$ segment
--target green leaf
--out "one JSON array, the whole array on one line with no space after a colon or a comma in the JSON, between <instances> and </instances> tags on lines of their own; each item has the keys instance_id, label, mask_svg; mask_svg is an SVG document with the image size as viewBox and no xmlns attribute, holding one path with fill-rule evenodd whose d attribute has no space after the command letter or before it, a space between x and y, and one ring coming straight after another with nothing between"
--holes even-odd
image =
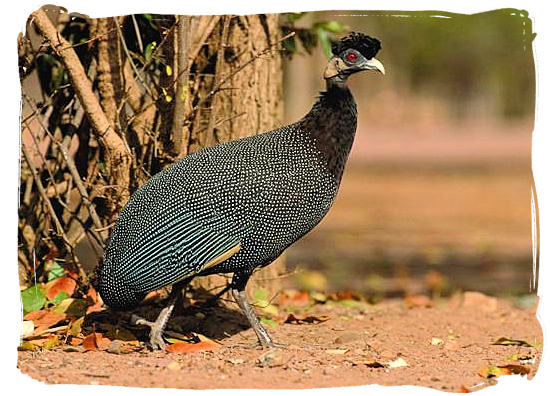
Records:
<instances>
[{"instance_id":1,"label":"green leaf","mask_svg":"<svg viewBox=\"0 0 550 396\"><path fill-rule=\"evenodd\" d=\"M267 290L257 288L259 289L255 289L253 293L253 297L255 301L268 301L269 294Z\"/></svg>"},{"instance_id":2,"label":"green leaf","mask_svg":"<svg viewBox=\"0 0 550 396\"><path fill-rule=\"evenodd\" d=\"M348 26L336 21L322 21L322 22L315 23L313 27L315 28L324 30L332 33L337 34L341 33L349 29Z\"/></svg>"},{"instance_id":3,"label":"green leaf","mask_svg":"<svg viewBox=\"0 0 550 396\"><path fill-rule=\"evenodd\" d=\"M293 13L288 13L287 16L289 22L293 23L297 21L307 14L307 12L297 12Z\"/></svg>"},{"instance_id":4,"label":"green leaf","mask_svg":"<svg viewBox=\"0 0 550 396\"><path fill-rule=\"evenodd\" d=\"M295 53L297 49L296 46L296 42L294 38L295 37L289 37L289 38L283 41L282 44L286 51L287 51L291 54L293 54Z\"/></svg>"},{"instance_id":5,"label":"green leaf","mask_svg":"<svg viewBox=\"0 0 550 396\"><path fill-rule=\"evenodd\" d=\"M21 292L21 297L23 308L24 313L32 312L33 311L40 310L44 305L46 301L46 297L44 293L38 285L35 285L22 291Z\"/></svg>"},{"instance_id":6,"label":"green leaf","mask_svg":"<svg viewBox=\"0 0 550 396\"><path fill-rule=\"evenodd\" d=\"M278 326L277 322L274 320L269 318L263 317L261 317L260 320L260 322L266 325L271 328L274 328Z\"/></svg>"},{"instance_id":7,"label":"green leaf","mask_svg":"<svg viewBox=\"0 0 550 396\"><path fill-rule=\"evenodd\" d=\"M330 59L332 56L331 42L326 31L322 29L317 29L317 32L321 46L322 49L327 59Z\"/></svg>"},{"instance_id":8,"label":"green leaf","mask_svg":"<svg viewBox=\"0 0 550 396\"><path fill-rule=\"evenodd\" d=\"M47 277L48 282L58 278L64 276L66 272L65 271L64 269L60 264L53 260L46 262L46 270L48 274Z\"/></svg>"},{"instance_id":9,"label":"green leaf","mask_svg":"<svg viewBox=\"0 0 550 396\"><path fill-rule=\"evenodd\" d=\"M156 42L154 41L148 44L147 45L144 51L144 56L146 61L149 61L151 58L153 52L156 47Z\"/></svg>"},{"instance_id":10,"label":"green leaf","mask_svg":"<svg viewBox=\"0 0 550 396\"><path fill-rule=\"evenodd\" d=\"M58 313L60 314L65 313L68 315L76 317L80 317L85 315L87 309L90 304L88 301L81 299L69 298L65 298L56 306L52 308L52 312Z\"/></svg>"},{"instance_id":11,"label":"green leaf","mask_svg":"<svg viewBox=\"0 0 550 396\"><path fill-rule=\"evenodd\" d=\"M70 297L70 296L66 291L62 290L58 292L58 293L54 298L52 301L53 304L56 305L60 303L62 301Z\"/></svg>"}]
</instances>

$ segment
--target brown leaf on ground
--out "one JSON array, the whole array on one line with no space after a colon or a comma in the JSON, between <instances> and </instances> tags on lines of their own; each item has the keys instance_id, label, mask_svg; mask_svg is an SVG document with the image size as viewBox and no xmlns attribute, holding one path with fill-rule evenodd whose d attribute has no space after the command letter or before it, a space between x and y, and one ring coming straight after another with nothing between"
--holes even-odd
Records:
<instances>
[{"instance_id":1,"label":"brown leaf on ground","mask_svg":"<svg viewBox=\"0 0 550 396\"><path fill-rule=\"evenodd\" d=\"M134 342L138 341L137 337L131 332L121 327L110 325L106 326L105 325L107 331L106 335L109 339L114 340L129 341Z\"/></svg>"},{"instance_id":2,"label":"brown leaf on ground","mask_svg":"<svg viewBox=\"0 0 550 396\"><path fill-rule=\"evenodd\" d=\"M33 321L28 320L24 320L22 323L21 328L21 337L25 338L33 334L35 326Z\"/></svg>"},{"instance_id":3,"label":"brown leaf on ground","mask_svg":"<svg viewBox=\"0 0 550 396\"><path fill-rule=\"evenodd\" d=\"M350 349L328 349L324 352L330 355L342 355L346 354L349 350Z\"/></svg>"},{"instance_id":4,"label":"brown leaf on ground","mask_svg":"<svg viewBox=\"0 0 550 396\"><path fill-rule=\"evenodd\" d=\"M197 343L177 342L173 344L166 346L166 351L173 353L193 353L201 351L212 351L217 350L221 348L220 344L213 342L201 341Z\"/></svg>"},{"instance_id":5,"label":"brown leaf on ground","mask_svg":"<svg viewBox=\"0 0 550 396\"><path fill-rule=\"evenodd\" d=\"M290 313L282 323L299 324L315 324L319 323L324 322L331 318L327 315L309 315L305 314L303 315L294 314Z\"/></svg>"},{"instance_id":6,"label":"brown leaf on ground","mask_svg":"<svg viewBox=\"0 0 550 396\"><path fill-rule=\"evenodd\" d=\"M271 349L259 356L257 361L257 365L261 367L275 367L280 366L283 364L281 352L276 349Z\"/></svg>"},{"instance_id":7,"label":"brown leaf on ground","mask_svg":"<svg viewBox=\"0 0 550 396\"><path fill-rule=\"evenodd\" d=\"M76 317L81 317L86 314L86 310L89 304L87 300L71 298L67 298L62 301L56 306L52 308L52 311L58 313Z\"/></svg>"},{"instance_id":8,"label":"brown leaf on ground","mask_svg":"<svg viewBox=\"0 0 550 396\"><path fill-rule=\"evenodd\" d=\"M514 346L522 346L533 347L535 346L531 343L524 340L514 339L509 338L505 337L500 337L491 344L493 345Z\"/></svg>"},{"instance_id":9,"label":"brown leaf on ground","mask_svg":"<svg viewBox=\"0 0 550 396\"><path fill-rule=\"evenodd\" d=\"M73 346L77 346L82 345L83 341L83 339L75 337L72 337L69 343Z\"/></svg>"},{"instance_id":10,"label":"brown leaf on ground","mask_svg":"<svg viewBox=\"0 0 550 396\"><path fill-rule=\"evenodd\" d=\"M112 340L107 349L107 352L114 354L125 354L130 353L136 350L137 350L136 345L132 344L129 342L122 341L118 339L114 339L116 340Z\"/></svg>"},{"instance_id":11,"label":"brown leaf on ground","mask_svg":"<svg viewBox=\"0 0 550 396\"><path fill-rule=\"evenodd\" d=\"M365 366L371 368L383 368L387 367L382 363L377 361L371 360L360 360L358 361L353 361L351 362L353 366Z\"/></svg>"},{"instance_id":12,"label":"brown leaf on ground","mask_svg":"<svg viewBox=\"0 0 550 396\"><path fill-rule=\"evenodd\" d=\"M38 347L32 343L28 341L22 341L20 345L17 347L18 351L33 351L37 349L38 349Z\"/></svg>"},{"instance_id":13,"label":"brown leaf on ground","mask_svg":"<svg viewBox=\"0 0 550 396\"><path fill-rule=\"evenodd\" d=\"M431 307L432 305L432 300L428 297L424 295L409 295L404 298L403 301L406 307L410 308L419 307Z\"/></svg>"},{"instance_id":14,"label":"brown leaf on ground","mask_svg":"<svg viewBox=\"0 0 550 396\"><path fill-rule=\"evenodd\" d=\"M87 336L83 340L82 345L85 351L103 350L107 350L111 341L111 340L103 336L103 334L95 332L93 332Z\"/></svg>"},{"instance_id":15,"label":"brown leaf on ground","mask_svg":"<svg viewBox=\"0 0 550 396\"><path fill-rule=\"evenodd\" d=\"M39 334L50 327L56 324L65 319L66 319L66 315L57 313L47 310L42 310L38 311L34 311L24 316L24 320L33 320L35 328L33 334Z\"/></svg>"},{"instance_id":16,"label":"brown leaf on ground","mask_svg":"<svg viewBox=\"0 0 550 396\"><path fill-rule=\"evenodd\" d=\"M406 367L410 365L401 357L398 357L398 358L392 361L386 363L387 367L390 368L397 368Z\"/></svg>"},{"instance_id":17,"label":"brown leaf on ground","mask_svg":"<svg viewBox=\"0 0 550 396\"><path fill-rule=\"evenodd\" d=\"M530 366L513 364L506 365L501 365L497 366L491 365L492 366L483 367L477 371L479 375L484 378L495 378L504 375L515 375L513 374L525 375L529 374L530 370Z\"/></svg>"},{"instance_id":18,"label":"brown leaf on ground","mask_svg":"<svg viewBox=\"0 0 550 396\"><path fill-rule=\"evenodd\" d=\"M461 346L457 340L449 339L444 343L444 349L450 351L458 351L461 347Z\"/></svg>"},{"instance_id":19,"label":"brown leaf on ground","mask_svg":"<svg viewBox=\"0 0 550 396\"><path fill-rule=\"evenodd\" d=\"M52 334L50 334L50 335L38 338L33 339L28 341L29 343L42 348L50 350L51 349L60 344L60 341L58 337Z\"/></svg>"},{"instance_id":20,"label":"brown leaf on ground","mask_svg":"<svg viewBox=\"0 0 550 396\"><path fill-rule=\"evenodd\" d=\"M463 297L462 304L463 307L472 307L477 308L486 312L492 312L496 310L498 302L497 298L488 296L482 293L478 292L467 291L463 293Z\"/></svg>"},{"instance_id":21,"label":"brown leaf on ground","mask_svg":"<svg viewBox=\"0 0 550 396\"><path fill-rule=\"evenodd\" d=\"M278 304L281 309L288 306L304 306L310 304L310 295L306 292L290 291L286 291L279 294L278 299Z\"/></svg>"},{"instance_id":22,"label":"brown leaf on ground","mask_svg":"<svg viewBox=\"0 0 550 396\"><path fill-rule=\"evenodd\" d=\"M361 296L356 292L354 291L344 290L342 291L337 291L333 293L329 294L328 299L335 301L348 300L354 300L358 301L361 300Z\"/></svg>"},{"instance_id":23,"label":"brown leaf on ground","mask_svg":"<svg viewBox=\"0 0 550 396\"><path fill-rule=\"evenodd\" d=\"M69 297L74 293L77 284L75 280L71 278L67 277L61 277L47 283L45 287L46 292L46 296L49 300L53 300L59 292L63 291L67 293Z\"/></svg>"}]
</instances>

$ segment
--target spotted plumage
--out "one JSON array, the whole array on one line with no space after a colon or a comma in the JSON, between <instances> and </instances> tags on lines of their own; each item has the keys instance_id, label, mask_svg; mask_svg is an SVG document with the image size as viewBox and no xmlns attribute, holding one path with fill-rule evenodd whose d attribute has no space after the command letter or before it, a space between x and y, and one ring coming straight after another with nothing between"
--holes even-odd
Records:
<instances>
[{"instance_id":1,"label":"spotted plumage","mask_svg":"<svg viewBox=\"0 0 550 396\"><path fill-rule=\"evenodd\" d=\"M123 310L135 307L148 292L169 285L178 284L197 275L217 273L234 273L232 288L242 292L253 270L271 263L288 247L317 225L329 210L336 196L348 155L352 146L356 128L357 112L355 102L344 81L352 72L368 69L373 63L362 64L366 59L359 54L347 60L360 63L347 69L335 52L337 76L327 78L327 90L321 94L309 113L297 122L269 132L203 149L188 156L153 177L134 194L123 210L113 230L99 273L99 291L104 301L114 309ZM368 36L353 34L332 48L347 53L353 48L372 58L379 48L379 41ZM236 297L263 344L272 342L244 301L240 301L237 292ZM229 251L229 258L206 268L207 264Z\"/></svg>"}]
</instances>

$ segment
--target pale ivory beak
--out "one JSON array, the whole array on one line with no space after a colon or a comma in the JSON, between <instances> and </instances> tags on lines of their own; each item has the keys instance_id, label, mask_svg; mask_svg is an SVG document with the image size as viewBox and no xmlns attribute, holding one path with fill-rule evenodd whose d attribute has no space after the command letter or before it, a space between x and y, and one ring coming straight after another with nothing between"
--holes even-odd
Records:
<instances>
[{"instance_id":1,"label":"pale ivory beak","mask_svg":"<svg viewBox=\"0 0 550 396\"><path fill-rule=\"evenodd\" d=\"M365 63L366 67L364 68L367 70L376 70L380 72L381 74L385 75L385 69L383 65L380 61L373 57Z\"/></svg>"}]
</instances>

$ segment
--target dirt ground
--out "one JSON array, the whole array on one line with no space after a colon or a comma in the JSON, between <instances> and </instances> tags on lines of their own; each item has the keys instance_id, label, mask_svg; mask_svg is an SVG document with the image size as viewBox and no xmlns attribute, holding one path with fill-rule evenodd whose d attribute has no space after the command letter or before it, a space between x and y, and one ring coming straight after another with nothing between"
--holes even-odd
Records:
<instances>
[{"instance_id":1,"label":"dirt ground","mask_svg":"<svg viewBox=\"0 0 550 396\"><path fill-rule=\"evenodd\" d=\"M535 316L535 307L519 308L510 300L498 299L477 293L465 293L446 299L431 300L425 297L386 300L373 304L348 298L313 302L312 295L300 306L298 298L294 300L292 309L279 305L275 319L265 320L272 336L276 341L288 344L285 349L262 350L254 346L256 338L241 314L228 307L208 307L195 304L175 314L168 326L184 332L191 328L222 345L218 348L191 353L153 352L146 348L147 332L120 322L117 324L133 332L139 340L126 354L111 345L103 350L82 351L82 347L57 346L51 350L19 351L18 366L21 372L46 383L101 384L143 387L165 387L199 389L226 388L314 388L372 384L393 385L419 385L451 392L474 391L496 383L499 374L522 373L531 379L535 374L542 354L542 330ZM108 325L109 315L101 311L83 329L91 326L98 331ZM152 306L142 315L151 317L155 314ZM502 336L500 343L505 345L492 345Z\"/></svg>"}]
</instances>

